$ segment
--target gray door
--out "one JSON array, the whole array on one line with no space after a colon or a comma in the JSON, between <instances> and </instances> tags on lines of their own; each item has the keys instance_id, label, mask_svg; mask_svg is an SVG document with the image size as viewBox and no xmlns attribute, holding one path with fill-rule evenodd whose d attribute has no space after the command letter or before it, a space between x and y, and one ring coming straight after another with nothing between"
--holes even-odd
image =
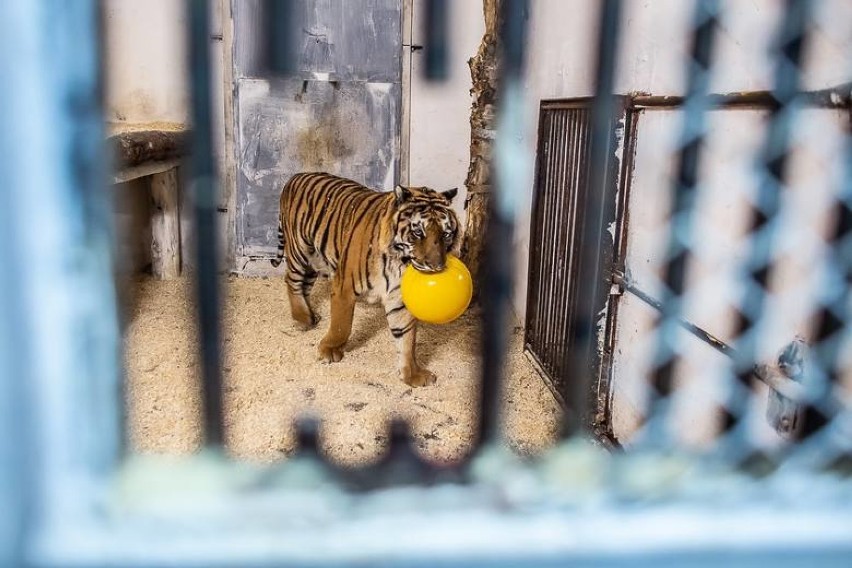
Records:
<instances>
[{"instance_id":1,"label":"gray door","mask_svg":"<svg viewBox=\"0 0 852 568\"><path fill-rule=\"evenodd\" d=\"M302 0L299 4L298 72L292 78L260 78L260 34L262 17L258 0L234 2L235 44L235 108L237 144L236 255L245 259L272 256L277 248L277 215L279 192L290 176L301 171L325 171L354 179L376 189L390 190L399 178L402 39L402 0Z\"/></svg>"}]
</instances>

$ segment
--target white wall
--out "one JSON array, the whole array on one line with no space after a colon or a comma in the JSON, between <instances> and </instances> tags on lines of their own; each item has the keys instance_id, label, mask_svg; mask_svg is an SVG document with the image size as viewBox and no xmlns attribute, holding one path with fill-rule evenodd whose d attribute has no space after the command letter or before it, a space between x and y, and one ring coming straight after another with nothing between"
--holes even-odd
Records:
<instances>
[{"instance_id":1,"label":"white wall","mask_svg":"<svg viewBox=\"0 0 852 568\"><path fill-rule=\"evenodd\" d=\"M582 97L593 94L594 69L599 3L582 0L537 0L532 3L526 88L529 115L526 143L531 152L535 152L537 105L543 99ZM685 66L694 0L626 0L616 81L617 93L645 92L660 95L683 94L685 80ZM775 33L783 4L780 0L723 0L724 16L719 30L711 89L716 92L731 92L771 88L773 68L768 49ZM806 89L825 88L852 80L848 64L852 43L852 3L847 0L817 0L818 27L807 55L803 82ZM527 199L517 219L515 308L520 315L525 314L531 198L534 180L530 179Z\"/></svg>"},{"instance_id":2,"label":"white wall","mask_svg":"<svg viewBox=\"0 0 852 568\"><path fill-rule=\"evenodd\" d=\"M766 111L730 110L709 113L709 135L702 155L700 188L695 210L694 243L688 276L684 317L729 343L734 340L734 311L744 291L741 270L749 252L746 243L750 205L759 183L753 160L762 143L766 125ZM832 222L832 196L838 193L843 174L844 130L849 117L842 111L809 109L797 120L795 145L789 161L789 185L783 198L782 229L777 236L777 259L759 347L759 361L773 362L781 348L798 336L809 340L812 334L810 315L818 308L818 293L826 267L826 241ZM626 270L639 287L656 298L662 296L660 283L669 231L668 219L674 164L668 157L675 151L682 120L680 111L648 110L640 115L634 175L629 202L630 213ZM613 425L616 436L623 442L630 440L641 425L646 410L647 382L657 337L652 330L658 314L629 293L620 298L614 360ZM700 445L712 441L719 427L719 408L726 395L730 369L729 359L683 331L677 337L682 358L676 372L675 430L671 434L688 444ZM766 388L761 386L752 402L755 413L751 430L757 442L772 446L781 442L763 418L766 410Z\"/></svg>"},{"instance_id":3,"label":"white wall","mask_svg":"<svg viewBox=\"0 0 852 568\"><path fill-rule=\"evenodd\" d=\"M157 123L152 127L180 127L189 123L189 76L187 65L186 4L184 0L104 0L106 99L106 119L117 129ZM223 76L224 54L222 37L222 0L211 1L211 50L213 111L215 144L214 151L221 165L224 150L224 97Z\"/></svg>"},{"instance_id":4,"label":"white wall","mask_svg":"<svg viewBox=\"0 0 852 568\"><path fill-rule=\"evenodd\" d=\"M450 78L444 82L428 82L423 78L424 50L412 53L410 149L410 184L417 186L423 185L441 190L457 187L460 193L453 203L460 217L464 218L463 206L466 194L465 182L469 163L470 136L471 84L470 70L467 61L475 55L484 32L484 19L481 2L466 0L449 2L451 29ZM413 16L413 44L423 45L424 0L415 0Z\"/></svg>"},{"instance_id":5,"label":"white wall","mask_svg":"<svg viewBox=\"0 0 852 568\"><path fill-rule=\"evenodd\" d=\"M107 107L109 121L129 124L159 122L184 123L188 121L188 101L185 34L186 21L185 2L178 0L147 0L143 1L105 0L104 4Z\"/></svg>"}]
</instances>

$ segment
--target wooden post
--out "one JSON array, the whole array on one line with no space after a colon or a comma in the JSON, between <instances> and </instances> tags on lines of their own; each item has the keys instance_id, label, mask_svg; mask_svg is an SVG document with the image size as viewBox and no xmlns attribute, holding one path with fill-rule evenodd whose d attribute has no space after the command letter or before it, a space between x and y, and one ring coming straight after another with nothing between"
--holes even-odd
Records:
<instances>
[{"instance_id":1,"label":"wooden post","mask_svg":"<svg viewBox=\"0 0 852 568\"><path fill-rule=\"evenodd\" d=\"M495 128L495 106L497 95L498 35L498 17L502 0L483 0L483 6L486 29L476 56L468 61L471 71L473 101L470 120L471 130L470 161L466 182L468 192L465 207L467 211L466 229L461 251L462 257L469 268L474 278L478 276L490 195L491 179L490 167Z\"/></svg>"},{"instance_id":2,"label":"wooden post","mask_svg":"<svg viewBox=\"0 0 852 568\"><path fill-rule=\"evenodd\" d=\"M153 206L152 215L152 271L154 276L159 279L170 279L178 277L181 271L180 201L178 168L173 168L164 172L151 175L151 193Z\"/></svg>"}]
</instances>

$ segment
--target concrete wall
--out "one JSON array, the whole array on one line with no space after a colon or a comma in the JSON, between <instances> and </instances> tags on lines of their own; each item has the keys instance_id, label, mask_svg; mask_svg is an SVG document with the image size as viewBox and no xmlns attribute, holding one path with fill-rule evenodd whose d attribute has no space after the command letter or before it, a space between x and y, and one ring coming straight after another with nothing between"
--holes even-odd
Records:
<instances>
[{"instance_id":1,"label":"concrete wall","mask_svg":"<svg viewBox=\"0 0 852 568\"><path fill-rule=\"evenodd\" d=\"M475 55L484 32L484 20L481 2L464 0L450 3L452 49L449 81L443 82L427 82L423 77L424 51L417 51L412 54L410 149L410 183L416 186L424 185L441 190L457 187L460 191L453 204L460 216L464 217L463 206L466 194L465 182L469 163L470 138L471 80L468 60ZM424 0L415 0L413 4L413 43L423 45Z\"/></svg>"},{"instance_id":2,"label":"concrete wall","mask_svg":"<svg viewBox=\"0 0 852 568\"><path fill-rule=\"evenodd\" d=\"M103 7L105 42L103 49L105 60L106 119L112 131L141 128L162 129L180 128L189 124L189 75L187 67L186 2L182 0L104 0ZM150 263L150 244L148 179L142 179L114 186L115 191L119 245L129 270L138 271ZM225 140L224 133L224 111L222 19L221 1L211 1L211 50L214 133L214 152L223 178ZM185 222L182 227L184 244L191 242L192 232L188 215L184 214ZM191 255L184 254L184 266L191 267L193 260ZM191 204L184 193L183 206L187 211ZM222 223L222 241L226 241L226 224Z\"/></svg>"},{"instance_id":3,"label":"concrete wall","mask_svg":"<svg viewBox=\"0 0 852 568\"><path fill-rule=\"evenodd\" d=\"M115 128L149 125L156 128L158 123L169 123L169 127L189 123L189 77L187 67L186 30L187 18L184 0L147 0L143 2L122 0L104 0L106 99L106 119ZM224 55L222 38L222 0L211 1L211 39L212 88L215 144L214 151L221 165L224 150L224 98L223 77Z\"/></svg>"},{"instance_id":4,"label":"concrete wall","mask_svg":"<svg viewBox=\"0 0 852 568\"><path fill-rule=\"evenodd\" d=\"M161 122L185 123L188 119L188 102L185 35L186 20L185 3L179 0L147 0L143 2L120 0L105 0L104 4L107 106L109 122L138 123Z\"/></svg>"}]
</instances>

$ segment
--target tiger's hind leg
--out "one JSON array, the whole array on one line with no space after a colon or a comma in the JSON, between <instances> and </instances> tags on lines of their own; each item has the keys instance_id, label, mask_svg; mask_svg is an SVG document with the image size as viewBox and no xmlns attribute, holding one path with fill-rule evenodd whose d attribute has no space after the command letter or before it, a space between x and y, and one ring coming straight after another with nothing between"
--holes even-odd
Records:
<instances>
[{"instance_id":1,"label":"tiger's hind leg","mask_svg":"<svg viewBox=\"0 0 852 568\"><path fill-rule=\"evenodd\" d=\"M300 265L296 262L288 261L286 280L288 288L288 295L292 318L306 330L314 327L320 319L309 304L308 297L317 277L317 273L313 268Z\"/></svg>"},{"instance_id":2,"label":"tiger's hind leg","mask_svg":"<svg viewBox=\"0 0 852 568\"><path fill-rule=\"evenodd\" d=\"M331 313L329 329L319 345L318 350L318 359L331 363L340 361L343 357L343 348L348 340L351 333L355 304L355 296L351 286L345 285L340 277L336 275L332 282L331 301Z\"/></svg>"}]
</instances>

